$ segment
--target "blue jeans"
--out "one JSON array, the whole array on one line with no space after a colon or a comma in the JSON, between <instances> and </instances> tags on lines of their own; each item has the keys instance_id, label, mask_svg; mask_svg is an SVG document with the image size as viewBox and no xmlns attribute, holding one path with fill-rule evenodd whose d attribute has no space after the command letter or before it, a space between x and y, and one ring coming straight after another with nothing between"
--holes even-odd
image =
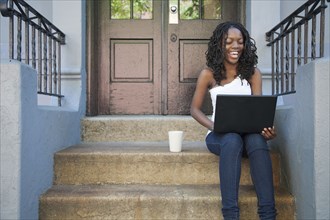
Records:
<instances>
[{"instance_id":1,"label":"blue jeans","mask_svg":"<svg viewBox=\"0 0 330 220\"><path fill-rule=\"evenodd\" d=\"M239 187L241 172L241 162L243 150L246 152L250 162L250 171L258 199L258 213L261 220L272 220L276 218L276 211L275 206L272 167L268 146L266 141L262 135L258 134L245 134L229 133L221 134L214 132L210 132L206 138L206 144L210 152L220 156L219 165L220 187L222 199L222 213L225 220L233 220L239 219L238 196Z\"/></svg>"}]
</instances>

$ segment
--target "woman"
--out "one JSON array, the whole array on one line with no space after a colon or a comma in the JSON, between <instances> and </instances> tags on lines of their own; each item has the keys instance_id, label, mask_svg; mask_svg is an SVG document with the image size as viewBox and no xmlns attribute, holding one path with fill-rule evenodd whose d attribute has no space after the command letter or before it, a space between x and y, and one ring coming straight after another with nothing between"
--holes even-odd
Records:
<instances>
[{"instance_id":1,"label":"woman","mask_svg":"<svg viewBox=\"0 0 330 220\"><path fill-rule=\"evenodd\" d=\"M266 141L275 138L276 134L274 128L266 128L259 134L249 134L227 133L222 134L213 132L213 128L214 112L211 120L201 111L202 103L207 92L210 92L213 106L213 113L215 108L215 99L218 94L235 94L258 95L262 95L262 79L260 71L255 67L257 63L257 59L255 42L250 36L247 30L240 23L232 22L226 22L218 25L215 29L208 45L208 50L206 54L207 64L208 67L201 71L191 105L191 113L192 117L209 130L206 139L206 144L210 152L219 156L220 187L222 200L222 213L225 220L230 219L239 219L238 194L241 170L241 158L244 150L248 155L250 162L251 174L258 198L258 212L260 219L275 219L276 215L272 170L272 166L268 147Z\"/></svg>"}]
</instances>

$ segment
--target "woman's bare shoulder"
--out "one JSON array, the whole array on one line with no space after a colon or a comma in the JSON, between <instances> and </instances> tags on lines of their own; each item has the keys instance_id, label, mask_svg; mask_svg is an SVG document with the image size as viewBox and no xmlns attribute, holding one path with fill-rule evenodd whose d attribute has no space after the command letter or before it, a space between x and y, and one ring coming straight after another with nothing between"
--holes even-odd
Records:
<instances>
[{"instance_id":1,"label":"woman's bare shoulder","mask_svg":"<svg viewBox=\"0 0 330 220\"><path fill-rule=\"evenodd\" d=\"M199 78L201 78L201 77L205 79L211 80L215 77L213 77L213 73L212 69L211 69L207 67L203 69L202 69L200 73Z\"/></svg>"},{"instance_id":2,"label":"woman's bare shoulder","mask_svg":"<svg viewBox=\"0 0 330 220\"><path fill-rule=\"evenodd\" d=\"M254 72L250 80L251 85L252 84L260 81L262 77L261 71L256 67L254 68Z\"/></svg>"},{"instance_id":3,"label":"woman's bare shoulder","mask_svg":"<svg viewBox=\"0 0 330 220\"><path fill-rule=\"evenodd\" d=\"M198 82L199 84L203 84L207 86L208 88L212 88L215 83L215 82L212 69L208 68L203 68L205 69L202 69L198 78Z\"/></svg>"}]
</instances>

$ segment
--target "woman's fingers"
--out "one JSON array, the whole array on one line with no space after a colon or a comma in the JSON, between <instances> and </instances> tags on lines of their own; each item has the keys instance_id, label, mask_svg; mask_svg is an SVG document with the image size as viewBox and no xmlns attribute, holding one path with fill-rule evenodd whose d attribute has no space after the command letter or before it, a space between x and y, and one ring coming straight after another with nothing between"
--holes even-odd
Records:
<instances>
[{"instance_id":1,"label":"woman's fingers","mask_svg":"<svg viewBox=\"0 0 330 220\"><path fill-rule=\"evenodd\" d=\"M267 127L269 128L264 128L264 129L261 134L268 140L272 139L276 137L276 132L274 127Z\"/></svg>"}]
</instances>

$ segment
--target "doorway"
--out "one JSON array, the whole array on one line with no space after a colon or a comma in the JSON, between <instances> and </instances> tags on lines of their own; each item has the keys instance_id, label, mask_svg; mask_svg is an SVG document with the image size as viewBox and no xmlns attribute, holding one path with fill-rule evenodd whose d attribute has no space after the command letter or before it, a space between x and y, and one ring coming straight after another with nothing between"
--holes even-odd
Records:
<instances>
[{"instance_id":1,"label":"doorway","mask_svg":"<svg viewBox=\"0 0 330 220\"><path fill-rule=\"evenodd\" d=\"M215 27L221 22L229 20L243 21L243 2L239 0L171 0L167 1L155 0L103 0L101 1L93 1L89 7L88 29L89 41L88 47L90 51L88 61L88 103L87 112L91 115L95 114L104 115L143 115L147 114L158 115L184 115L189 114L190 104L200 70L205 67L205 55L208 41ZM211 113L211 102L206 102L203 107L206 113Z\"/></svg>"}]
</instances>

